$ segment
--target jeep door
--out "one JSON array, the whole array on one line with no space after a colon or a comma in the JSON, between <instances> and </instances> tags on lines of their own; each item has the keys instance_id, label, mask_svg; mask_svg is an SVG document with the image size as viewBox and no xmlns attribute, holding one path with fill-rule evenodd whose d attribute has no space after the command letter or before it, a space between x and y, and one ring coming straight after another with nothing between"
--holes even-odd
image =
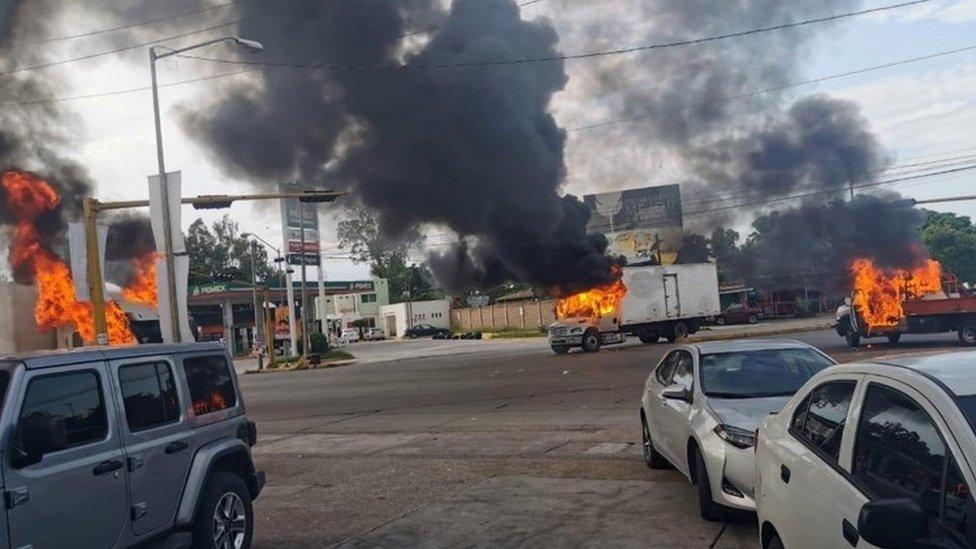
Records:
<instances>
[{"instance_id":1,"label":"jeep door","mask_svg":"<svg viewBox=\"0 0 976 549\"><path fill-rule=\"evenodd\" d=\"M122 411L120 424L128 459L130 482L132 529L135 535L141 536L170 525L174 519L192 457L191 434L186 422L185 403L189 402L177 377L175 366L169 357L160 356L111 361L110 368L117 384Z\"/></svg>"},{"instance_id":2,"label":"jeep door","mask_svg":"<svg viewBox=\"0 0 976 549\"><path fill-rule=\"evenodd\" d=\"M103 549L116 546L124 529L127 516L126 472L119 428L107 367L102 361L73 366L27 370L19 392L10 396L20 426L31 424L31 447L38 448L36 441L44 439L42 456L38 462L28 465L14 462L15 448L25 448L23 431L15 427L7 441L3 462L11 547L65 547Z\"/></svg>"}]
</instances>

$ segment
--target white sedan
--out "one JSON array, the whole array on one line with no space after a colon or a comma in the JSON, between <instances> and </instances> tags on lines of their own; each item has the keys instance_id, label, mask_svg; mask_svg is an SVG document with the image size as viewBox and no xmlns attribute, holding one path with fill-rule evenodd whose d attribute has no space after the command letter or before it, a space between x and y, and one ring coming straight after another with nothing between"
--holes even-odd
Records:
<instances>
[{"instance_id":1,"label":"white sedan","mask_svg":"<svg viewBox=\"0 0 976 549\"><path fill-rule=\"evenodd\" d=\"M728 508L754 510L753 487L755 477L754 454L754 432L762 418L782 407L798 388L818 372L834 364L833 360L813 347L798 341L778 340L740 340L700 343L679 346L664 357L645 382L640 413L645 461L650 468L662 468L672 464L697 486L701 516L708 520L723 520Z\"/></svg>"},{"instance_id":2,"label":"white sedan","mask_svg":"<svg viewBox=\"0 0 976 549\"><path fill-rule=\"evenodd\" d=\"M756 503L763 549L842 547L918 547L959 548L976 546L976 507L971 491L976 463L976 351L937 355L889 358L882 362L839 366L827 369L810 380L777 415L766 418L757 432L756 461Z\"/></svg>"}]
</instances>

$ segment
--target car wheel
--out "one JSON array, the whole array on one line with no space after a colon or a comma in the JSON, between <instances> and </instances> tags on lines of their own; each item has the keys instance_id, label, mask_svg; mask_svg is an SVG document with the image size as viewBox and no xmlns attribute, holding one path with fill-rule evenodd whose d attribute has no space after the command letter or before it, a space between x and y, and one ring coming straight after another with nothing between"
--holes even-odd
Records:
<instances>
[{"instance_id":1,"label":"car wheel","mask_svg":"<svg viewBox=\"0 0 976 549\"><path fill-rule=\"evenodd\" d=\"M703 519L715 522L724 521L726 517L725 509L720 505L714 502L711 490L711 484L701 451L694 449L695 474L700 510L700 514Z\"/></svg>"},{"instance_id":2,"label":"car wheel","mask_svg":"<svg viewBox=\"0 0 976 549\"><path fill-rule=\"evenodd\" d=\"M644 460L648 468L653 469L665 469L671 466L670 462L654 448L646 418L641 414L642 434L642 443Z\"/></svg>"},{"instance_id":3,"label":"car wheel","mask_svg":"<svg viewBox=\"0 0 976 549\"><path fill-rule=\"evenodd\" d=\"M669 342L673 343L684 340L686 338L687 338L690 332L688 326L682 322L677 322L672 328L670 333L667 338Z\"/></svg>"},{"instance_id":4,"label":"car wheel","mask_svg":"<svg viewBox=\"0 0 976 549\"><path fill-rule=\"evenodd\" d=\"M782 541L777 534L772 534L771 538L769 539L764 548L765 549L785 549Z\"/></svg>"},{"instance_id":5,"label":"car wheel","mask_svg":"<svg viewBox=\"0 0 976 549\"><path fill-rule=\"evenodd\" d=\"M245 549L250 547L253 534L253 513L250 494L244 482L238 475L224 471L217 471L208 481L204 489L195 520L192 535L192 548L197 549Z\"/></svg>"},{"instance_id":6,"label":"car wheel","mask_svg":"<svg viewBox=\"0 0 976 549\"><path fill-rule=\"evenodd\" d=\"M755 324L758 322L758 318L756 314L753 314L749 315L747 320L749 324Z\"/></svg>"},{"instance_id":7,"label":"car wheel","mask_svg":"<svg viewBox=\"0 0 976 549\"><path fill-rule=\"evenodd\" d=\"M961 342L967 345L976 345L976 324L963 324L958 331L958 336Z\"/></svg>"},{"instance_id":8,"label":"car wheel","mask_svg":"<svg viewBox=\"0 0 976 549\"><path fill-rule=\"evenodd\" d=\"M590 329L584 334L582 340L582 347L585 352L590 353L594 353L600 351L601 344L598 331Z\"/></svg>"},{"instance_id":9,"label":"car wheel","mask_svg":"<svg viewBox=\"0 0 976 549\"><path fill-rule=\"evenodd\" d=\"M561 345L552 345L551 348L554 353L558 355L562 355L569 352L569 346Z\"/></svg>"},{"instance_id":10,"label":"car wheel","mask_svg":"<svg viewBox=\"0 0 976 549\"><path fill-rule=\"evenodd\" d=\"M845 338L849 347L854 348L859 347L860 341L860 334L853 329L855 328L848 326L845 334Z\"/></svg>"},{"instance_id":11,"label":"car wheel","mask_svg":"<svg viewBox=\"0 0 976 549\"><path fill-rule=\"evenodd\" d=\"M718 325L725 325L726 323L726 319L722 316L720 316L715 318L715 324Z\"/></svg>"},{"instance_id":12,"label":"car wheel","mask_svg":"<svg viewBox=\"0 0 976 549\"><path fill-rule=\"evenodd\" d=\"M890 344L897 344L900 340L902 334L900 333L892 333L887 335L887 340L888 340Z\"/></svg>"}]
</instances>

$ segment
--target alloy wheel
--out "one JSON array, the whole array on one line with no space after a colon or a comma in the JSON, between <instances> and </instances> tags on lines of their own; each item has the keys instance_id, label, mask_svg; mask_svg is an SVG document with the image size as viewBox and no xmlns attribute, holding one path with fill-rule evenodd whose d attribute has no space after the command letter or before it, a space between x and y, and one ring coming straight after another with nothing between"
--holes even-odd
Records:
<instances>
[{"instance_id":1,"label":"alloy wheel","mask_svg":"<svg viewBox=\"0 0 976 549\"><path fill-rule=\"evenodd\" d=\"M247 521L244 504L239 495L234 492L227 492L219 499L213 514L213 536L214 546L219 549L242 549L245 540L247 527Z\"/></svg>"}]
</instances>

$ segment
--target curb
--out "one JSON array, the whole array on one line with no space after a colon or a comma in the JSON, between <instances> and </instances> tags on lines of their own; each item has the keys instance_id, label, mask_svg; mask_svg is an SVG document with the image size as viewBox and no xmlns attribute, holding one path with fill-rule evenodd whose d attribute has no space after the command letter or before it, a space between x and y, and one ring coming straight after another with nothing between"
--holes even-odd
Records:
<instances>
[{"instance_id":1,"label":"curb","mask_svg":"<svg viewBox=\"0 0 976 549\"><path fill-rule=\"evenodd\" d=\"M327 369L352 365L356 363L357 359L342 359L323 363L303 369L283 368L278 368L270 369L266 368L262 370L249 370L243 373L245 375L268 374L291 373Z\"/></svg>"},{"instance_id":2,"label":"curb","mask_svg":"<svg viewBox=\"0 0 976 549\"><path fill-rule=\"evenodd\" d=\"M711 341L737 339L756 338L762 338L762 337L821 330L832 328L835 325L833 321L824 321L819 323L803 326L786 327L770 330L759 330L728 333L717 333L710 337L709 336L695 335L686 339L689 342Z\"/></svg>"}]
</instances>

